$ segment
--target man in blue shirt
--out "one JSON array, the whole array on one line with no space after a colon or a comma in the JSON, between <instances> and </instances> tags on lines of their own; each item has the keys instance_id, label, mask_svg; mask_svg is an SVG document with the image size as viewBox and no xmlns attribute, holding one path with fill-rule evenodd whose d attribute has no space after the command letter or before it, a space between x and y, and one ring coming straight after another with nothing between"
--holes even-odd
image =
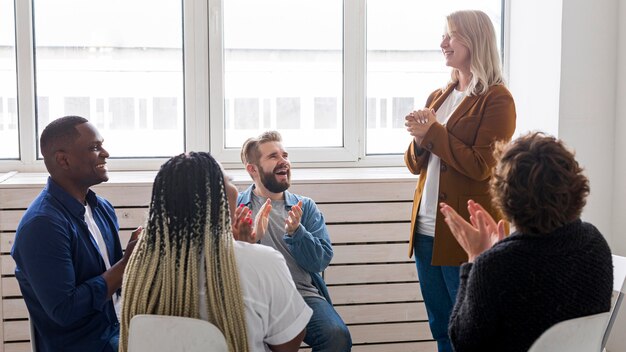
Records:
<instances>
[{"instance_id":1,"label":"man in blue shirt","mask_svg":"<svg viewBox=\"0 0 626 352\"><path fill-rule=\"evenodd\" d=\"M108 180L106 161L110 154L102 147L103 139L94 126L85 119L77 116L66 116L51 122L42 132L40 143L46 167L50 175L46 186L28 208L18 226L11 254L16 263L15 275L18 281L34 327L34 337L38 351L117 351L119 325L116 312L124 269L133 248L140 229L135 230L123 256L118 234L119 226L112 205L91 191L90 187Z\"/></svg>"},{"instance_id":2,"label":"man in blue shirt","mask_svg":"<svg viewBox=\"0 0 626 352\"><path fill-rule=\"evenodd\" d=\"M245 206L251 209L254 217L271 206L268 223L255 226L260 243L274 248L283 254L298 291L313 311L313 315L306 328L305 342L312 347L313 352L324 351L333 351L342 352L351 350L351 339L349 331L341 318L334 309L325 284L320 274L329 264L334 254L324 218L312 199L287 192L290 185L290 170L291 166L287 153L282 146L280 133L270 130L257 138L250 138L243 145L241 155L242 161L254 182L246 191L240 193L237 202L240 206Z\"/></svg>"}]
</instances>

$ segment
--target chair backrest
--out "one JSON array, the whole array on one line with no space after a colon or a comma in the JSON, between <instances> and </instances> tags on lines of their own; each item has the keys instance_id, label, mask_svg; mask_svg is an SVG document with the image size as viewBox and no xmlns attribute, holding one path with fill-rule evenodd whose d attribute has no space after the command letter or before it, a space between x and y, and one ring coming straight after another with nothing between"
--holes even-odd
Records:
<instances>
[{"instance_id":1,"label":"chair backrest","mask_svg":"<svg viewBox=\"0 0 626 352\"><path fill-rule=\"evenodd\" d=\"M228 352L228 349L225 338L221 331L214 325L204 320L182 317L155 315L136 315L131 320L129 330L128 352L160 352L179 351L194 352L198 351Z\"/></svg>"},{"instance_id":2,"label":"chair backrest","mask_svg":"<svg viewBox=\"0 0 626 352\"><path fill-rule=\"evenodd\" d=\"M610 314L609 312L572 319L560 322L554 325L547 330L536 340L527 352L599 352L602 350L602 341L605 330Z\"/></svg>"},{"instance_id":3,"label":"chair backrest","mask_svg":"<svg viewBox=\"0 0 626 352\"><path fill-rule=\"evenodd\" d=\"M609 321L603 338L602 347L605 347L608 341L612 329L618 314L624 295L626 288L625 284L626 278L626 257L616 255L612 255L613 267L614 268L613 285L614 296L613 303L611 308Z\"/></svg>"},{"instance_id":4,"label":"chair backrest","mask_svg":"<svg viewBox=\"0 0 626 352\"><path fill-rule=\"evenodd\" d=\"M35 333L35 329L31 318L29 314L29 327L30 335L31 351L33 352L37 352L36 339Z\"/></svg>"}]
</instances>

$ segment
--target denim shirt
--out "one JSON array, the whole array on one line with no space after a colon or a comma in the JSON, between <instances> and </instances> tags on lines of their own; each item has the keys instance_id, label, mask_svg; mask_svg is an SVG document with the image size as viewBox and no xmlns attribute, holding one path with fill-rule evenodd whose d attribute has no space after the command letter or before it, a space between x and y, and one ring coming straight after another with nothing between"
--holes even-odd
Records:
<instances>
[{"instance_id":1,"label":"denim shirt","mask_svg":"<svg viewBox=\"0 0 626 352\"><path fill-rule=\"evenodd\" d=\"M285 205L288 211L301 200L303 212L299 227L291 236L285 233L283 238L296 262L304 269L310 273L315 286L328 302L332 303L329 296L327 288L320 274L329 264L333 256L333 251L323 214L321 213L312 199L284 191ZM252 197L252 192L256 186L252 185L249 188L239 194L237 201L238 206L242 204L248 207L251 207Z\"/></svg>"},{"instance_id":2,"label":"denim shirt","mask_svg":"<svg viewBox=\"0 0 626 352\"><path fill-rule=\"evenodd\" d=\"M16 263L15 274L35 329L35 338L39 351L101 351L107 347L109 340L119 332L119 326L112 300L107 297L107 286L102 274L106 268L96 242L89 230L84 218L85 206L74 198L49 178L47 185L27 209L17 228L15 240L11 253ZM94 219L103 236L112 266L122 258L122 250L118 234L119 226L112 205L90 190L85 198L91 207Z\"/></svg>"}]
</instances>

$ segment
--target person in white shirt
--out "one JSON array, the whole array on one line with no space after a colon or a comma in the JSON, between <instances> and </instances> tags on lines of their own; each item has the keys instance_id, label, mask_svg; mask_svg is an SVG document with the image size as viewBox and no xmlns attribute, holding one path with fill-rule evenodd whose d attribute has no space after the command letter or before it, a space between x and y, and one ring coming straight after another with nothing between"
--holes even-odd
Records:
<instances>
[{"instance_id":1,"label":"person in white shirt","mask_svg":"<svg viewBox=\"0 0 626 352\"><path fill-rule=\"evenodd\" d=\"M162 166L155 179L147 225L139 239L124 276L122 315L120 338L120 351L126 351L128 340L128 327L133 316L139 314L171 315L205 319L217 326L224 333L230 351L297 351L305 334L305 328L312 314L311 310L297 292L282 255L271 248L235 241L231 224L237 190L224 175L220 165L209 153L191 152L173 157Z\"/></svg>"}]
</instances>

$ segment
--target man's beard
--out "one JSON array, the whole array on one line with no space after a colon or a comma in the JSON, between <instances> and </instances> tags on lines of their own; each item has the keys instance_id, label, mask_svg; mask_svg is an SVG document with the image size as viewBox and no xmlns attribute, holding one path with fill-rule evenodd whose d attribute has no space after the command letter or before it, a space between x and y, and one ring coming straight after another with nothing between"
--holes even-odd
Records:
<instances>
[{"instance_id":1,"label":"man's beard","mask_svg":"<svg viewBox=\"0 0 626 352\"><path fill-rule=\"evenodd\" d=\"M283 182L279 182L276 178L274 172L265 172L263 168L258 164L260 178L261 182L266 189L273 193L282 193L290 187L290 169L288 169L287 174L287 180Z\"/></svg>"}]
</instances>

